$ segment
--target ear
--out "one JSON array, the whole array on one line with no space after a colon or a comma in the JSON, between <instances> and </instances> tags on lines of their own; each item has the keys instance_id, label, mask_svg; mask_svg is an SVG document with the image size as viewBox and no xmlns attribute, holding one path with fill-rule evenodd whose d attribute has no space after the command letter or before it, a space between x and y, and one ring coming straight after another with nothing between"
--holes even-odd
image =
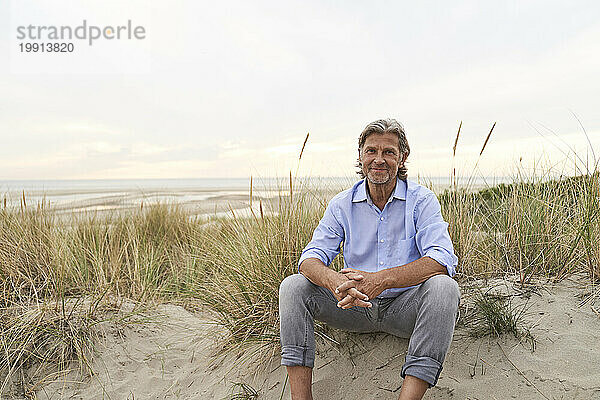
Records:
<instances>
[{"instance_id":1,"label":"ear","mask_svg":"<svg viewBox=\"0 0 600 400\"><path fill-rule=\"evenodd\" d=\"M400 162L400 165L404 165L405 162L408 156L405 152L404 154L402 154Z\"/></svg>"}]
</instances>

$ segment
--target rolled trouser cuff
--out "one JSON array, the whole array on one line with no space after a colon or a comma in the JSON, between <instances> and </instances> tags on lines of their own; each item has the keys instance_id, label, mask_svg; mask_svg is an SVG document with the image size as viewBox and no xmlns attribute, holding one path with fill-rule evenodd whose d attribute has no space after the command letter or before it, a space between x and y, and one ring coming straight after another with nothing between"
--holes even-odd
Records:
<instances>
[{"instance_id":1,"label":"rolled trouser cuff","mask_svg":"<svg viewBox=\"0 0 600 400\"><path fill-rule=\"evenodd\" d=\"M431 388L436 385L439 376L442 370L442 364L433 358L427 357L420 357L408 355L406 357L405 363L402 368L401 373L402 379L407 375L413 376L422 380L428 383Z\"/></svg>"},{"instance_id":2,"label":"rolled trouser cuff","mask_svg":"<svg viewBox=\"0 0 600 400\"><path fill-rule=\"evenodd\" d=\"M305 347L291 345L282 346L281 357L281 365L288 366L304 366L312 368L314 367L315 353L314 349L310 349Z\"/></svg>"}]
</instances>

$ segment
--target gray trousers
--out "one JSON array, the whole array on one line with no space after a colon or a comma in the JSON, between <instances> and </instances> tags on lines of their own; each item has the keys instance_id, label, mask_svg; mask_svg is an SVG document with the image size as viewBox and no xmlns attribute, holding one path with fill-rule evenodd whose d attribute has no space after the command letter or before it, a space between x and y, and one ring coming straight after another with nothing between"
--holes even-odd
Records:
<instances>
[{"instance_id":1,"label":"gray trousers","mask_svg":"<svg viewBox=\"0 0 600 400\"><path fill-rule=\"evenodd\" d=\"M433 277L416 287L403 292L397 297L371 299L373 308L354 307L344 310L337 307L337 300L329 290L312 283L301 274L295 274L283 279L279 291L280 332L282 352L281 365L314 367L315 351L314 318L333 327L353 332L385 332L399 337L410 338L407 354L401 372L403 379L407 374L428 382L431 387L436 384L452 339L460 296L458 285L453 279L446 275L438 275Z\"/></svg>"}]
</instances>

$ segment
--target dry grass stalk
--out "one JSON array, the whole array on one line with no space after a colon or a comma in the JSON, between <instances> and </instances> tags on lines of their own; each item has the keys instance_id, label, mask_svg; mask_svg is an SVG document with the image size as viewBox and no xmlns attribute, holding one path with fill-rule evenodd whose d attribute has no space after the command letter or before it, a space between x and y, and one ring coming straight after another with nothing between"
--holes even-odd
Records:
<instances>
[{"instance_id":1,"label":"dry grass stalk","mask_svg":"<svg viewBox=\"0 0 600 400\"><path fill-rule=\"evenodd\" d=\"M598 166L598 160L595 153L594 148L590 140L589 136L585 127L579 117L571 110L570 110L572 114L577 121L585 136L588 143L589 149L591 150L594 161L594 165L596 169ZM587 162L586 164L586 169L587 167ZM589 173L589 168L588 171Z\"/></svg>"},{"instance_id":2,"label":"dry grass stalk","mask_svg":"<svg viewBox=\"0 0 600 400\"><path fill-rule=\"evenodd\" d=\"M459 127L456 135L455 140L453 147L453 158L456 154L456 150L462 125L462 121L460 121Z\"/></svg>"},{"instance_id":3,"label":"dry grass stalk","mask_svg":"<svg viewBox=\"0 0 600 400\"><path fill-rule=\"evenodd\" d=\"M253 179L251 175L250 180L250 188L249 201L249 205L250 211L255 221L258 223L258 218L257 218L253 209L252 203L253 201Z\"/></svg>"},{"instance_id":4,"label":"dry grass stalk","mask_svg":"<svg viewBox=\"0 0 600 400\"><path fill-rule=\"evenodd\" d=\"M252 208L253 194L253 178L254 177L250 176L250 189L249 200L250 208Z\"/></svg>"},{"instance_id":5,"label":"dry grass stalk","mask_svg":"<svg viewBox=\"0 0 600 400\"><path fill-rule=\"evenodd\" d=\"M233 218L236 219L236 215L230 203L228 203L228 207L231 213Z\"/></svg>"},{"instance_id":6,"label":"dry grass stalk","mask_svg":"<svg viewBox=\"0 0 600 400\"><path fill-rule=\"evenodd\" d=\"M456 187L456 170L454 166L455 162L455 158L457 145L462 125L462 121L460 121L459 127L456 136L455 141L453 147L452 169L452 184L455 189Z\"/></svg>"},{"instance_id":7,"label":"dry grass stalk","mask_svg":"<svg viewBox=\"0 0 600 400\"><path fill-rule=\"evenodd\" d=\"M494 123L484 142L483 146L480 152L479 156L481 156L484 151L487 144L490 138L496 124L496 122L494 122Z\"/></svg>"},{"instance_id":8,"label":"dry grass stalk","mask_svg":"<svg viewBox=\"0 0 600 400\"><path fill-rule=\"evenodd\" d=\"M290 202L293 203L293 182L292 173L290 170L289 175L289 188L290 198Z\"/></svg>"},{"instance_id":9,"label":"dry grass stalk","mask_svg":"<svg viewBox=\"0 0 600 400\"><path fill-rule=\"evenodd\" d=\"M304 150L309 137L309 133L308 132L303 143L299 157L299 160L301 160L302 156Z\"/></svg>"},{"instance_id":10,"label":"dry grass stalk","mask_svg":"<svg viewBox=\"0 0 600 400\"><path fill-rule=\"evenodd\" d=\"M500 344L501 343L497 343L498 347L500 347L500 348L502 352L505 357L509 362L517 371L529 384L531 386L543 397L548 400L550 400L534 383L529 379L527 377L510 359Z\"/></svg>"}]
</instances>

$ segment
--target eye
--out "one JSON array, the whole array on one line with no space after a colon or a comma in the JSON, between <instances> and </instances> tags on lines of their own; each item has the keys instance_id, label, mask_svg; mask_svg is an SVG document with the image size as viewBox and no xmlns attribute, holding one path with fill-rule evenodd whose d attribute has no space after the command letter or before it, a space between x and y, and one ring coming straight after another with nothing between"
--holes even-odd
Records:
<instances>
[{"instance_id":1,"label":"eye","mask_svg":"<svg viewBox=\"0 0 600 400\"><path fill-rule=\"evenodd\" d=\"M373 149L367 149L366 148L365 153L370 154L374 153L376 151Z\"/></svg>"},{"instance_id":2,"label":"eye","mask_svg":"<svg viewBox=\"0 0 600 400\"><path fill-rule=\"evenodd\" d=\"M393 150L388 150L387 149L386 154L394 155L397 153Z\"/></svg>"}]
</instances>

